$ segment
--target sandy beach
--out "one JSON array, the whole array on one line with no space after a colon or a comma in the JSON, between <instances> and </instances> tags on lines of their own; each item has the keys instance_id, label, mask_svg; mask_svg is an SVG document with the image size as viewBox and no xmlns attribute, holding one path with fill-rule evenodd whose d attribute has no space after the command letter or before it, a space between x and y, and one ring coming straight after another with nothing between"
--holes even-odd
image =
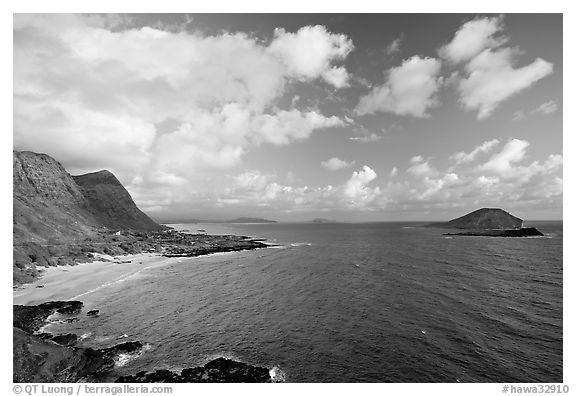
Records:
<instances>
[{"instance_id":1,"label":"sandy beach","mask_svg":"<svg viewBox=\"0 0 576 396\"><path fill-rule=\"evenodd\" d=\"M148 268L157 267L178 262L181 258L169 258L151 253L136 254L112 257L104 255L100 255L101 260L69 266L47 267L40 278L34 282L18 286L13 291L13 305L33 305L48 301L79 299L86 294L110 284L133 275Z\"/></svg>"}]
</instances>

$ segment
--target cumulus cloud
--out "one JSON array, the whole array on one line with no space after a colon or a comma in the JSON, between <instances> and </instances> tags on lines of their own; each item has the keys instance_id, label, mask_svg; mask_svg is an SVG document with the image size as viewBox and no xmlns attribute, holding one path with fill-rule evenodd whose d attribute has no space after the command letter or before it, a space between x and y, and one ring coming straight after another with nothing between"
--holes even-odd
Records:
<instances>
[{"instance_id":1,"label":"cumulus cloud","mask_svg":"<svg viewBox=\"0 0 576 396\"><path fill-rule=\"evenodd\" d=\"M408 173L414 176L419 177L436 176L439 172L431 166L428 161L422 162L414 162L413 161L414 165L413 165L407 169L407 173Z\"/></svg>"},{"instance_id":2,"label":"cumulus cloud","mask_svg":"<svg viewBox=\"0 0 576 396\"><path fill-rule=\"evenodd\" d=\"M334 171L346 168L351 166L356 162L354 161L348 162L340 159L336 157L333 157L325 161L321 162L321 166L329 170Z\"/></svg>"},{"instance_id":3,"label":"cumulus cloud","mask_svg":"<svg viewBox=\"0 0 576 396\"><path fill-rule=\"evenodd\" d=\"M552 73L553 67L551 63L539 58L532 63L523 67L514 68L515 58L519 53L510 47L497 50L487 49L473 59L467 66L468 76L459 82L460 100L465 108L478 111L477 119L486 119L498 106L503 101L531 86L536 82Z\"/></svg>"},{"instance_id":4,"label":"cumulus cloud","mask_svg":"<svg viewBox=\"0 0 576 396\"><path fill-rule=\"evenodd\" d=\"M275 174L254 170L243 172L233 177L228 187L217 195L222 205L247 205L286 211L331 210L353 209L358 210L416 210L444 208L484 206L498 206L513 210L520 207L533 207L544 204L549 207L562 207L562 154L553 154L541 161L530 161L528 155L529 142L517 138L504 143L489 141L479 144L457 158L466 160L458 162L455 158L444 168L421 156L414 157L406 171L411 177L398 179L399 170L395 166L386 178L378 183L377 173L367 165L353 172L349 178L340 184L311 187L303 184L301 180L281 181ZM495 152L485 160L481 155Z\"/></svg>"},{"instance_id":5,"label":"cumulus cloud","mask_svg":"<svg viewBox=\"0 0 576 396\"><path fill-rule=\"evenodd\" d=\"M321 76L329 83L339 88L347 85L348 75L344 68L330 66L333 61L344 59L354 48L352 41L345 34L333 34L327 31L325 27L317 25L302 27L295 33L286 32L282 27L274 30L274 38L268 50L282 59L290 74L304 80L309 80Z\"/></svg>"},{"instance_id":6,"label":"cumulus cloud","mask_svg":"<svg viewBox=\"0 0 576 396\"><path fill-rule=\"evenodd\" d=\"M452 155L450 159L455 161L456 164L466 163L475 160L478 155L482 153L486 153L496 147L500 142L498 139L492 139L494 140L487 141L476 147L472 151L468 153L464 152L459 152Z\"/></svg>"},{"instance_id":7,"label":"cumulus cloud","mask_svg":"<svg viewBox=\"0 0 576 396\"><path fill-rule=\"evenodd\" d=\"M526 154L526 150L530 144L528 141L517 139L512 139L506 143L506 144L502 150L492 156L486 163L481 166L481 170L487 170L492 171L501 176L511 176L512 165L524 159Z\"/></svg>"},{"instance_id":8,"label":"cumulus cloud","mask_svg":"<svg viewBox=\"0 0 576 396\"><path fill-rule=\"evenodd\" d=\"M441 56L454 64L465 63L464 69L465 75L457 79L457 87L460 97L460 102L466 109L477 111L477 119L484 119L490 116L500 103L528 88L538 81L552 73L554 67L551 63L539 58L535 59L532 63L521 67L516 66L517 60L521 52L516 48L502 47L509 39L504 36L497 36L504 28L503 19L499 18L477 18L462 25L455 35L451 42L440 48L439 52Z\"/></svg>"},{"instance_id":9,"label":"cumulus cloud","mask_svg":"<svg viewBox=\"0 0 576 396\"><path fill-rule=\"evenodd\" d=\"M422 58L418 56L414 56L406 60L400 65L389 70L387 81L382 85L374 87L370 93L360 98L355 110L357 114L362 115L380 112L389 112L400 115L409 115L420 118L428 116L427 110L437 104L437 99L435 95L441 84L441 79L439 75L441 64L439 60L432 58Z\"/></svg>"},{"instance_id":10,"label":"cumulus cloud","mask_svg":"<svg viewBox=\"0 0 576 396\"><path fill-rule=\"evenodd\" d=\"M439 49L439 55L453 63L458 63L470 60L484 49L497 47L507 42L508 38L504 36L494 36L503 30L503 17L495 17L491 18L478 18L467 22L462 25L455 34L451 42L445 45Z\"/></svg>"},{"instance_id":11,"label":"cumulus cloud","mask_svg":"<svg viewBox=\"0 0 576 396\"><path fill-rule=\"evenodd\" d=\"M349 86L349 75L344 67L332 67L331 69L326 71L322 75L325 81L337 88L343 88Z\"/></svg>"},{"instance_id":12,"label":"cumulus cloud","mask_svg":"<svg viewBox=\"0 0 576 396\"><path fill-rule=\"evenodd\" d=\"M292 33L279 29L268 44L248 34L224 32L216 35L163 27L133 27L130 20L109 16L19 14L14 17L14 148L46 152L58 158L71 172L84 172L106 167L116 172L122 181L129 185L135 198L153 207L155 201L165 205L181 197L191 197L203 182L213 176L211 170L228 169L239 164L247 152L261 144L284 145L307 139L314 131L345 125L339 117L323 114L316 110L279 109L274 106L291 82L321 79L336 87L344 87L348 79L348 71L334 63L344 60L354 46L346 35L331 33L321 26L309 26ZM173 187L153 192L146 188L159 184Z\"/></svg>"},{"instance_id":13,"label":"cumulus cloud","mask_svg":"<svg viewBox=\"0 0 576 396\"><path fill-rule=\"evenodd\" d=\"M380 188L378 187L372 188L367 186L377 177L377 173L365 164L362 169L363 170L353 172L351 177L344 186L344 195L348 204L353 207L357 207L364 206L372 202L380 193Z\"/></svg>"},{"instance_id":14,"label":"cumulus cloud","mask_svg":"<svg viewBox=\"0 0 576 396\"><path fill-rule=\"evenodd\" d=\"M415 155L417 156L413 156L410 160L410 163L415 164L423 161L425 159L420 155Z\"/></svg>"},{"instance_id":15,"label":"cumulus cloud","mask_svg":"<svg viewBox=\"0 0 576 396\"><path fill-rule=\"evenodd\" d=\"M389 180L381 189L378 201L384 203L388 210L406 210L412 208L417 210L461 207L497 206L509 209L542 206L561 208L563 191L562 182L562 154L552 154L542 161L528 161L529 141L512 139L506 143L489 141L479 145L469 151L452 157L453 163L444 169L432 165L430 160L425 160L418 155L406 171L414 177L403 181ZM483 160L479 154L497 150L488 160Z\"/></svg>"},{"instance_id":16,"label":"cumulus cloud","mask_svg":"<svg viewBox=\"0 0 576 396\"><path fill-rule=\"evenodd\" d=\"M336 186L330 185L314 187L287 184L278 181L276 176L255 170L245 172L234 177L232 185L221 194L222 199L229 203L234 202L235 206L247 204L263 207L270 207L279 210L304 210L315 209L319 210L348 208L362 210L368 210L376 208L376 201L381 192L379 187L370 187L369 184L378 176L369 166L364 166L361 170L353 172L350 178L345 182Z\"/></svg>"}]
</instances>

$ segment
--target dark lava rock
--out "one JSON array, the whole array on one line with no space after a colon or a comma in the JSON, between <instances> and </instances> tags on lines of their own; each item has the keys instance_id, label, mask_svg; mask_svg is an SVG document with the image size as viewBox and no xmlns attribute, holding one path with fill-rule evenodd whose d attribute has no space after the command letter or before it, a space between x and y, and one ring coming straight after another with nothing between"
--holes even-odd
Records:
<instances>
[{"instance_id":1,"label":"dark lava rock","mask_svg":"<svg viewBox=\"0 0 576 396\"><path fill-rule=\"evenodd\" d=\"M21 329L13 327L13 382L57 382L100 381L106 378L114 367L115 361L119 354L139 352L143 345L139 342L128 342L105 349L95 350L91 348L81 348L59 345L55 342L62 341L70 335L53 336L50 342L38 336L29 334ZM42 337L50 336L43 332Z\"/></svg>"},{"instance_id":2,"label":"dark lava rock","mask_svg":"<svg viewBox=\"0 0 576 396\"><path fill-rule=\"evenodd\" d=\"M516 229L494 230L483 230L471 231L456 233L446 233L442 235L468 236L477 236L500 237L516 237L539 236L543 236L544 234L540 232L540 231L533 227L529 227L525 228Z\"/></svg>"},{"instance_id":3,"label":"dark lava rock","mask_svg":"<svg viewBox=\"0 0 576 396\"><path fill-rule=\"evenodd\" d=\"M271 377L267 368L259 367L225 358L218 358L207 363L202 367L196 367L183 369L180 374L167 370L157 370L150 373L140 372L135 375L119 377L115 382L120 383L152 383L156 382L175 383L211 383L215 382L228 383L256 383L271 382Z\"/></svg>"},{"instance_id":4,"label":"dark lava rock","mask_svg":"<svg viewBox=\"0 0 576 396\"><path fill-rule=\"evenodd\" d=\"M94 317L100 316L99 315L99 310L91 310L87 312L87 316Z\"/></svg>"},{"instance_id":5,"label":"dark lava rock","mask_svg":"<svg viewBox=\"0 0 576 396\"><path fill-rule=\"evenodd\" d=\"M31 306L13 305L13 326L21 329L29 333L33 333L42 327L45 323L47 318L54 313L59 313L65 315L69 315L78 314L81 310L84 304L80 301L55 301L51 302L47 302L36 306Z\"/></svg>"},{"instance_id":6,"label":"dark lava rock","mask_svg":"<svg viewBox=\"0 0 576 396\"><path fill-rule=\"evenodd\" d=\"M42 333L38 335L40 339L48 340L52 341L60 345L67 346L72 346L76 345L79 337L75 334L71 333L67 334L55 335L48 333Z\"/></svg>"}]
</instances>

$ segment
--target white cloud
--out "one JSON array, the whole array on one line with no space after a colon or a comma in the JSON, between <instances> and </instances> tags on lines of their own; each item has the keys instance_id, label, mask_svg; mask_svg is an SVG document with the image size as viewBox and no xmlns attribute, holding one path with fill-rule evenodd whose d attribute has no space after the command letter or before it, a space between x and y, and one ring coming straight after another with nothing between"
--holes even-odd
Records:
<instances>
[{"instance_id":1,"label":"white cloud","mask_svg":"<svg viewBox=\"0 0 576 396\"><path fill-rule=\"evenodd\" d=\"M404 61L400 66L389 69L387 82L374 88L368 95L361 97L355 110L357 114L362 115L380 112L389 112L400 115L410 115L416 117L428 117L427 110L437 104L436 94L441 84L441 79L439 75L441 63L435 58L422 58L418 56L414 56Z\"/></svg>"},{"instance_id":2,"label":"white cloud","mask_svg":"<svg viewBox=\"0 0 576 396\"><path fill-rule=\"evenodd\" d=\"M413 156L410 160L410 163L415 164L423 161L424 158L420 155L415 155L417 156Z\"/></svg>"},{"instance_id":3,"label":"white cloud","mask_svg":"<svg viewBox=\"0 0 576 396\"><path fill-rule=\"evenodd\" d=\"M256 170L252 170L240 174L234 177L234 185L239 188L248 190L253 191L261 191L276 177L272 176L266 175L261 172Z\"/></svg>"},{"instance_id":4,"label":"white cloud","mask_svg":"<svg viewBox=\"0 0 576 396\"><path fill-rule=\"evenodd\" d=\"M485 119L496 109L501 102L531 86L536 82L552 73L553 67L551 63L539 58L529 65L517 68L512 67L518 52L509 48L496 50L487 49L474 58L467 66L468 77L461 79L458 85L460 93L460 100L465 108L478 111L477 119Z\"/></svg>"},{"instance_id":5,"label":"white cloud","mask_svg":"<svg viewBox=\"0 0 576 396\"><path fill-rule=\"evenodd\" d=\"M497 146L501 142L497 139L492 139L494 140L487 141L476 147L472 151L468 153L464 152L459 152L451 156L450 159L454 161L457 164L465 163L473 161L479 154L488 152Z\"/></svg>"},{"instance_id":6,"label":"white cloud","mask_svg":"<svg viewBox=\"0 0 576 396\"><path fill-rule=\"evenodd\" d=\"M523 160L526 154L526 150L530 144L528 141L517 139L512 139L506 143L506 144L501 151L493 155L485 164L481 165L480 169L485 170L492 171L501 176L511 176L512 165Z\"/></svg>"},{"instance_id":7,"label":"white cloud","mask_svg":"<svg viewBox=\"0 0 576 396\"><path fill-rule=\"evenodd\" d=\"M362 210L369 210L375 208L376 200L381 193L379 187L372 188L368 185L376 178L376 174L369 166L365 166L359 171L353 172L351 177L344 183L336 186L329 185L316 187L288 185L276 181L277 177L272 174L268 174L255 170L245 172L234 177L232 185L219 195L223 201L236 205L245 205L275 208L277 210L304 210L315 209L319 210L352 208Z\"/></svg>"},{"instance_id":8,"label":"white cloud","mask_svg":"<svg viewBox=\"0 0 576 396\"><path fill-rule=\"evenodd\" d=\"M439 208L497 206L511 210L542 205L557 207L562 206L562 154L550 155L543 161L528 161L527 152L528 142L516 139L508 142L486 162L479 165L475 162L465 161L444 169L432 167L422 156L417 157L408 172L414 177L397 180L398 168L393 168L390 173L390 179L387 183L378 185L376 172L368 166L352 173L349 179L340 184L312 187L305 185L299 180L281 182L275 174L254 170L247 171L234 176L225 191L215 195L222 206L231 205L239 207L265 207L275 211L341 210L345 209L368 210L421 210ZM479 147L485 148L493 144L490 140L464 153L483 152ZM195 201L200 201L205 198L199 195Z\"/></svg>"},{"instance_id":9,"label":"white cloud","mask_svg":"<svg viewBox=\"0 0 576 396\"><path fill-rule=\"evenodd\" d=\"M314 130L319 129L340 126L344 124L342 120L335 116L327 117L315 111L309 111L304 113L297 110L291 110L289 111L278 111L275 115L263 114L255 117L252 123L256 141L261 143L261 141L279 145L287 144L292 141L306 139L311 135Z\"/></svg>"},{"instance_id":10,"label":"white cloud","mask_svg":"<svg viewBox=\"0 0 576 396\"><path fill-rule=\"evenodd\" d=\"M513 113L512 121L516 122L520 121L525 118L525 114L524 111L517 111Z\"/></svg>"},{"instance_id":11,"label":"white cloud","mask_svg":"<svg viewBox=\"0 0 576 396\"><path fill-rule=\"evenodd\" d=\"M18 14L14 16L14 144L16 148L51 153L74 173L109 168L130 185L132 194L150 207L157 207L193 197L203 199L200 192L217 171L237 166L248 151L262 144L283 145L309 138L314 131L344 125L342 119L312 110L277 109L274 105L291 82L326 79L335 86L344 86L348 78L346 70L333 64L344 59L354 46L346 35L329 33L323 26L305 27L292 34L279 29L269 44L247 34L225 32L211 36L196 32L164 27L131 27L130 20L107 16ZM164 184L172 187L153 191L145 188Z\"/></svg>"},{"instance_id":12,"label":"white cloud","mask_svg":"<svg viewBox=\"0 0 576 396\"><path fill-rule=\"evenodd\" d=\"M461 104L467 109L477 111L477 119L484 119L490 116L500 103L528 88L541 79L552 73L554 67L551 63L539 58L526 66L516 67L517 59L521 53L517 48L502 47L509 39L504 36L496 36L504 29L503 18L477 18L462 25L455 35L452 41L439 49L440 55L455 64L465 63L465 76L456 77Z\"/></svg>"},{"instance_id":13,"label":"white cloud","mask_svg":"<svg viewBox=\"0 0 576 396\"><path fill-rule=\"evenodd\" d=\"M372 132L364 136L355 136L349 137L349 140L365 143L368 143L378 141L382 139L382 136Z\"/></svg>"},{"instance_id":14,"label":"white cloud","mask_svg":"<svg viewBox=\"0 0 576 396\"><path fill-rule=\"evenodd\" d=\"M374 180L377 176L376 172L366 165L364 165L362 170L353 172L352 176L344 186L344 194L349 206L356 207L364 206L372 202L380 193L379 187L373 188L368 187L368 184Z\"/></svg>"},{"instance_id":15,"label":"white cloud","mask_svg":"<svg viewBox=\"0 0 576 396\"><path fill-rule=\"evenodd\" d=\"M400 51L401 49L402 44L405 38L402 34L386 47L386 54L388 55L392 55Z\"/></svg>"},{"instance_id":16,"label":"white cloud","mask_svg":"<svg viewBox=\"0 0 576 396\"><path fill-rule=\"evenodd\" d=\"M378 141L382 139L383 135L371 131L359 123L356 128L354 128L353 132L355 136L351 136L348 138L349 140L364 143L369 143ZM385 131L384 128L381 130Z\"/></svg>"},{"instance_id":17,"label":"white cloud","mask_svg":"<svg viewBox=\"0 0 576 396\"><path fill-rule=\"evenodd\" d=\"M503 17L494 17L492 18L478 18L465 23L459 28L451 42L440 48L439 52L440 56L454 63L458 63L470 60L484 49L497 47L503 44L507 41L507 37L495 37L495 34L500 32L503 28Z\"/></svg>"},{"instance_id":18,"label":"white cloud","mask_svg":"<svg viewBox=\"0 0 576 396\"><path fill-rule=\"evenodd\" d=\"M514 208L545 207L562 208L563 181L562 176L562 155L557 154L548 156L545 160L528 162L527 150L529 142L515 138L506 143L501 150L492 155L486 162L479 165L470 161L464 161L444 169L434 169L428 162L418 158L408 172L416 177L400 181L389 181L381 190L378 202L386 203L387 210L419 210L441 208L494 206L514 210ZM479 148L493 146L486 142L467 153L485 153Z\"/></svg>"},{"instance_id":19,"label":"white cloud","mask_svg":"<svg viewBox=\"0 0 576 396\"><path fill-rule=\"evenodd\" d=\"M340 159L336 157L333 157L325 161L321 162L321 166L329 170L334 171L346 168L351 166L356 162L354 161L348 162Z\"/></svg>"},{"instance_id":20,"label":"white cloud","mask_svg":"<svg viewBox=\"0 0 576 396\"><path fill-rule=\"evenodd\" d=\"M274 38L269 48L270 52L281 58L291 75L304 80L309 80L321 76L329 83L339 88L347 85L348 74L344 68L331 68L331 62L344 59L354 47L352 41L344 34L331 34L323 25L301 27L296 33L286 32L282 27L274 30Z\"/></svg>"},{"instance_id":21,"label":"white cloud","mask_svg":"<svg viewBox=\"0 0 576 396\"><path fill-rule=\"evenodd\" d=\"M344 67L333 67L322 74L322 76L325 80L327 82L337 88L342 88L350 86L348 82L349 78L348 73Z\"/></svg>"},{"instance_id":22,"label":"white cloud","mask_svg":"<svg viewBox=\"0 0 576 396\"><path fill-rule=\"evenodd\" d=\"M438 171L431 166L427 161L423 162L415 162L413 166L412 166L407 169L407 173L411 174L417 177L433 177L437 175Z\"/></svg>"},{"instance_id":23,"label":"white cloud","mask_svg":"<svg viewBox=\"0 0 576 396\"><path fill-rule=\"evenodd\" d=\"M558 109L558 107L557 103L553 100L545 102L532 111L534 113L538 113L546 115L555 113Z\"/></svg>"}]
</instances>

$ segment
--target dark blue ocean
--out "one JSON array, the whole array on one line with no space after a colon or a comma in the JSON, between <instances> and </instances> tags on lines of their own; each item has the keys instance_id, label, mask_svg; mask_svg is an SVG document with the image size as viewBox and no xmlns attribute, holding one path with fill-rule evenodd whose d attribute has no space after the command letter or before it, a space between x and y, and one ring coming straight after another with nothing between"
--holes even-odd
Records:
<instances>
[{"instance_id":1,"label":"dark blue ocean","mask_svg":"<svg viewBox=\"0 0 576 396\"><path fill-rule=\"evenodd\" d=\"M141 340L148 343L146 353L125 362L120 370L125 373L164 368L177 370L202 364L218 356L228 356L251 364L275 368L274 373L292 382L563 382L562 222L532 222L547 236L531 238L445 237L442 230L416 227L414 223L314 224L269 224L239 225L205 224L179 225L174 228L264 237L281 247L184 259L163 267L144 270L127 279L83 296L87 308L101 310L101 316L93 319L83 317L63 330L84 335L84 346L103 347L125 340Z\"/></svg>"}]
</instances>

